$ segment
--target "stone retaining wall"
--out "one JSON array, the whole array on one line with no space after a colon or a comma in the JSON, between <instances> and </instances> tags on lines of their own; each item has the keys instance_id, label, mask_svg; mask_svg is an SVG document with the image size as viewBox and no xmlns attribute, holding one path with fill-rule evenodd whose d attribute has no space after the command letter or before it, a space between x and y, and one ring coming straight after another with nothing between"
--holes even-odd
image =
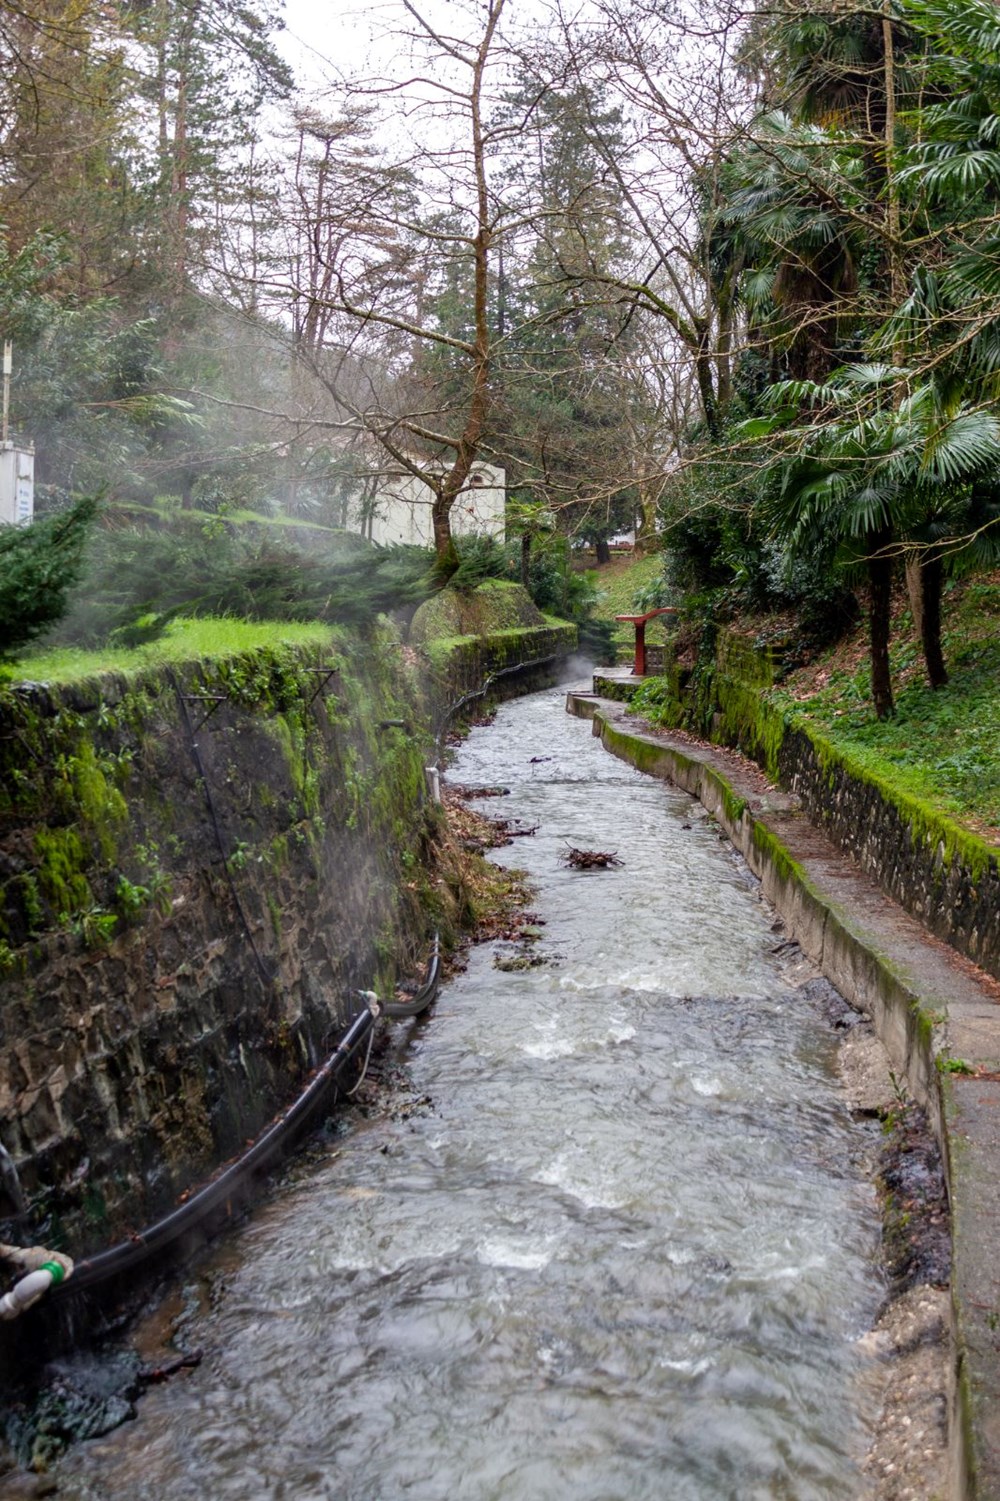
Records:
<instances>
[{"instance_id":1,"label":"stone retaining wall","mask_svg":"<svg viewBox=\"0 0 1000 1501\"><path fill-rule=\"evenodd\" d=\"M387 626L363 643L337 632L326 651L277 646L243 656L56 688L27 684L0 691L0 1136L31 1206L31 1236L79 1256L149 1222L246 1144L300 1089L310 1069L328 1054L353 1009L356 989L390 987L399 969L414 970L435 927L454 928L461 900L435 866L440 814L427 801L424 767L432 758L441 703L474 690L489 671L573 649L575 629L547 627L502 633L502 641L429 644L429 658L404 647ZM12 1200L0 1189L0 1239L21 1240Z\"/></svg>"},{"instance_id":2,"label":"stone retaining wall","mask_svg":"<svg viewBox=\"0 0 1000 1501\"><path fill-rule=\"evenodd\" d=\"M477 694L488 683L490 696L503 697L507 690L504 685L508 679L518 693L544 680L554 680L554 666L574 653L577 643L577 631L574 625L551 621L535 628L499 630L485 635L452 637L429 642L425 648L429 663L429 681L434 697L436 723L442 723L453 706L469 695Z\"/></svg>"},{"instance_id":3,"label":"stone retaining wall","mask_svg":"<svg viewBox=\"0 0 1000 1501\"><path fill-rule=\"evenodd\" d=\"M896 789L828 740L802 716L786 712L768 701L766 694L775 682L772 656L731 631L719 631L714 670L699 675L697 705L682 692L676 671L656 680L665 696L664 723L689 728L719 744L735 747L754 758L772 778L799 794L804 810L895 899L937 935L992 974L1000 978L1000 851L920 800ZM608 692L607 679L595 679L602 693Z\"/></svg>"},{"instance_id":4,"label":"stone retaining wall","mask_svg":"<svg viewBox=\"0 0 1000 1501\"><path fill-rule=\"evenodd\" d=\"M929 809L880 784L807 731L787 725L777 756L780 781L798 793L805 811L894 898L936 934L992 974L1000 978L1000 863L996 852L943 817L928 816Z\"/></svg>"}]
</instances>

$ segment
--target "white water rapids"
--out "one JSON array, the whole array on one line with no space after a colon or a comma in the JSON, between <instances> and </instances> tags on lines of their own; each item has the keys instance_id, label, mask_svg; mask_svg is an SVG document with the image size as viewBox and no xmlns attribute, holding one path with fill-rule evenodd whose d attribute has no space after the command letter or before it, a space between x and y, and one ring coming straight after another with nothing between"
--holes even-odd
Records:
<instances>
[{"instance_id":1,"label":"white water rapids","mask_svg":"<svg viewBox=\"0 0 1000 1501\"><path fill-rule=\"evenodd\" d=\"M238 1501L648 1501L857 1501L868 1418L858 1341L879 1304L877 1202L862 1165L870 1138L847 1114L834 1072L835 1038L819 1009L782 969L771 919L738 861L690 798L615 761L563 707L561 692L546 692L502 706L494 726L475 729L458 754L453 780L512 788L492 809L539 827L497 857L528 868L544 923L537 968L500 972L491 945L473 951L467 971L444 989L428 1022L396 1029L414 1097L433 1102L397 1119L355 1120L328 1159L297 1175L216 1256L200 1283L213 1290L183 1327L185 1342L205 1346L205 1362L144 1398L137 1423L76 1450L59 1465L60 1498ZM560 858L567 845L618 850L621 869L576 873Z\"/></svg>"}]
</instances>

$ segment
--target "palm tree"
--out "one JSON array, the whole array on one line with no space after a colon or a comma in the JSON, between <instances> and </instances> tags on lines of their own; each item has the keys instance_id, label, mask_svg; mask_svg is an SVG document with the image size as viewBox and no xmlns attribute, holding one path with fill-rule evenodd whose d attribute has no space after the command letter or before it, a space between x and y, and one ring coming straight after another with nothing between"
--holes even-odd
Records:
<instances>
[{"instance_id":1,"label":"palm tree","mask_svg":"<svg viewBox=\"0 0 1000 1501\"><path fill-rule=\"evenodd\" d=\"M752 144L727 162L723 176L724 203L720 215L722 225L739 245L743 267L739 293L752 327L793 379L821 380L837 361L836 349L857 288L863 185L860 158L849 142L822 126L797 123L786 114L776 111L757 122Z\"/></svg>"},{"instance_id":2,"label":"palm tree","mask_svg":"<svg viewBox=\"0 0 1000 1501\"><path fill-rule=\"evenodd\" d=\"M888 649L892 560L909 547L918 551L924 588L921 639L930 685L938 688L948 680L941 645L941 592L946 569L960 565L989 544L991 521L1000 518L991 480L1000 468L1000 420L995 413L951 393L946 401L934 380L912 381L912 372L883 364L854 364L843 367L826 383L780 382L769 391L769 401L783 409L770 425L798 450L792 458L780 457L781 485L771 508L771 524L793 551L815 545L818 535L834 532L847 559L865 563L868 571L872 699L878 718L893 713ZM789 417L806 405L826 410L823 419L804 428L788 428ZM909 385L909 394L899 400L900 388Z\"/></svg>"}]
</instances>

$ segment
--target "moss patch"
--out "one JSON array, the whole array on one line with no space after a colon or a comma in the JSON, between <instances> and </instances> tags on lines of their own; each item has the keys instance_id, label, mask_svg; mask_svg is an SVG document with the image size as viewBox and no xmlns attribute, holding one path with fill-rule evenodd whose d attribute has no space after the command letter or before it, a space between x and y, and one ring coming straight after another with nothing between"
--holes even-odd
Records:
<instances>
[{"instance_id":1,"label":"moss patch","mask_svg":"<svg viewBox=\"0 0 1000 1501\"><path fill-rule=\"evenodd\" d=\"M159 664L215 659L254 651L263 647L321 645L332 639L329 626L297 622L256 623L233 619L205 618L173 621L161 639L137 648L104 648L99 651L85 651L72 648L33 652L17 660L12 680L61 684L96 680L111 671L132 675Z\"/></svg>"},{"instance_id":2,"label":"moss patch","mask_svg":"<svg viewBox=\"0 0 1000 1501\"><path fill-rule=\"evenodd\" d=\"M89 852L77 832L71 828L39 829L34 836L35 849L38 857L37 880L42 893L59 919L73 916L92 905L92 895L85 872L89 863Z\"/></svg>"},{"instance_id":3,"label":"moss patch","mask_svg":"<svg viewBox=\"0 0 1000 1501\"><path fill-rule=\"evenodd\" d=\"M413 618L409 635L415 645L447 640L451 641L470 636L490 636L501 632L544 626L545 618L520 584L503 580L486 580L473 591L465 592L446 588L420 606Z\"/></svg>"}]
</instances>

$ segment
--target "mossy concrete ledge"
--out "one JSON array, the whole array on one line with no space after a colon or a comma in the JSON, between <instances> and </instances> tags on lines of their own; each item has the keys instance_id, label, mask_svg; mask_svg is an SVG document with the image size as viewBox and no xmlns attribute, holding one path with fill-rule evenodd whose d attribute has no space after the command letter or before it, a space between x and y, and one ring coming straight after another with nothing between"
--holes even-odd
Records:
<instances>
[{"instance_id":1,"label":"mossy concrete ledge","mask_svg":"<svg viewBox=\"0 0 1000 1501\"><path fill-rule=\"evenodd\" d=\"M507 580L486 580L474 592L445 588L418 609L410 627L409 642L425 659L427 683L436 722L443 726L464 703L486 697L495 700L548 685L557 680L561 666L577 649L578 634L576 625L541 613L521 585Z\"/></svg>"},{"instance_id":2,"label":"mossy concrete ledge","mask_svg":"<svg viewBox=\"0 0 1000 1501\"><path fill-rule=\"evenodd\" d=\"M700 800L745 859L796 941L844 996L874 1022L899 1079L926 1108L941 1145L948 1175L954 1254L952 1285L953 1333L949 1501L1000 1501L1000 1262L996 1250L1000 1220L1000 1012L996 984L937 941L808 820L795 796L769 787L757 771L734 754L661 731L642 730L618 704L591 694L569 693L567 710L591 721L605 748L641 771L668 780Z\"/></svg>"},{"instance_id":3,"label":"mossy concrete ledge","mask_svg":"<svg viewBox=\"0 0 1000 1501\"><path fill-rule=\"evenodd\" d=\"M1000 854L996 846L904 788L867 760L862 750L829 737L801 708L774 694L776 671L774 650L760 649L732 629L719 629L712 664L705 662L684 687L675 662L660 679L627 681L614 672L594 681L595 691L611 698L654 695L658 723L690 729L717 744L737 748L757 761L771 779L796 791L808 816L924 926L1000 980Z\"/></svg>"}]
</instances>

